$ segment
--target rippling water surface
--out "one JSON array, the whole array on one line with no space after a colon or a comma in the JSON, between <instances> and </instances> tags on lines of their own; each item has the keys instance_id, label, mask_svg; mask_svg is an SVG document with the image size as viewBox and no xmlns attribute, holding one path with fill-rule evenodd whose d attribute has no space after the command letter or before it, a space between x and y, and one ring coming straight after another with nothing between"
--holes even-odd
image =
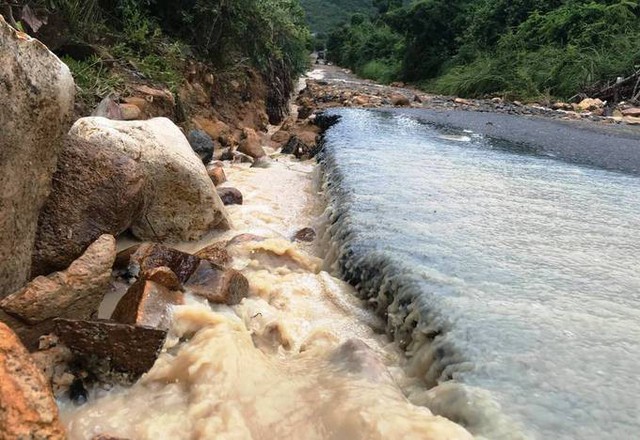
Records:
<instances>
[{"instance_id":1,"label":"rippling water surface","mask_svg":"<svg viewBox=\"0 0 640 440\"><path fill-rule=\"evenodd\" d=\"M544 439L640 438L640 277L637 266L640 253L640 181L638 177L578 166L526 153L525 149L464 132L442 131L406 116L383 111L339 110L342 120L327 133L324 163L334 221L331 231L338 246L337 259L346 278L360 286L361 293L389 317L389 331L418 358L418 350L430 350L416 370L431 385L448 380L488 391L526 436ZM495 436L516 436L515 431L507 429Z\"/></svg>"}]
</instances>

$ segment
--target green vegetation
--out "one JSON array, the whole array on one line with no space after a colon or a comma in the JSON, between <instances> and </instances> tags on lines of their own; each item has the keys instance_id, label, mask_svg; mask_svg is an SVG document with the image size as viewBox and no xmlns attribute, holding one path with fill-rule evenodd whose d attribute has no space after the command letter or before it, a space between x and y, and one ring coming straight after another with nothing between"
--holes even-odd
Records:
<instances>
[{"instance_id":1,"label":"green vegetation","mask_svg":"<svg viewBox=\"0 0 640 440\"><path fill-rule=\"evenodd\" d=\"M635 72L640 64L640 8L638 0L416 0L404 6L395 1L376 0L377 13L367 16L354 16L350 23L338 27L330 35L327 43L330 59L363 75L381 81L403 80L416 83L431 91L464 96L502 95L513 98L532 99L551 96L567 98L583 90Z\"/></svg>"},{"instance_id":2,"label":"green vegetation","mask_svg":"<svg viewBox=\"0 0 640 440\"><path fill-rule=\"evenodd\" d=\"M181 84L185 58L192 57L200 59L220 70L228 71L235 68L252 66L269 79L279 78L281 82L289 82L307 67L310 35L305 23L304 14L298 0L25 0L15 6L17 12L22 5L28 5L41 16L58 17L61 22L59 29L68 34L67 39L75 45L82 45L91 52L87 57L61 51L77 80L83 99L99 99L123 84L122 74L130 73L140 79L164 84L174 89Z\"/></svg>"},{"instance_id":3,"label":"green vegetation","mask_svg":"<svg viewBox=\"0 0 640 440\"><path fill-rule=\"evenodd\" d=\"M349 21L350 16L355 13L364 13L368 15L374 11L371 0L300 0L301 3L306 13L307 20L312 31L321 34L326 33L343 23Z\"/></svg>"}]
</instances>

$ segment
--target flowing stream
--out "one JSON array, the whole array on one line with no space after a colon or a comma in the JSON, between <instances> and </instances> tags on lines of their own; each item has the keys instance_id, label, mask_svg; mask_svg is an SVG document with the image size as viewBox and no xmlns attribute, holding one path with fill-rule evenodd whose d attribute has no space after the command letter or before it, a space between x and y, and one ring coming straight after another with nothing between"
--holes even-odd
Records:
<instances>
[{"instance_id":1,"label":"flowing stream","mask_svg":"<svg viewBox=\"0 0 640 440\"><path fill-rule=\"evenodd\" d=\"M640 383L637 366L640 359L640 197L639 177L581 166L535 155L518 146L488 139L473 133L435 127L395 111L335 110L342 120L327 132L323 163L330 208L330 262L387 321L387 330L408 354L410 374L420 377L431 391L408 390L410 399L467 426L472 433L490 438L591 439L636 439L640 431Z\"/></svg>"}]
</instances>

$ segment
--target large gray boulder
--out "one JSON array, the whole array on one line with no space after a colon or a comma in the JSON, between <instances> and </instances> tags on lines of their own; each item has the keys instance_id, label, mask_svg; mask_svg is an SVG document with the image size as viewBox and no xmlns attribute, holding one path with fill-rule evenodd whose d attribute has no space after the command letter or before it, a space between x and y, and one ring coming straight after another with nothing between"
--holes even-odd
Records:
<instances>
[{"instance_id":1,"label":"large gray boulder","mask_svg":"<svg viewBox=\"0 0 640 440\"><path fill-rule=\"evenodd\" d=\"M0 299L21 287L28 279L31 268L31 257L39 212L49 192L62 137L69 127L74 103L75 86L69 69L40 42L14 30L0 16L0 111Z\"/></svg>"},{"instance_id":2,"label":"large gray boulder","mask_svg":"<svg viewBox=\"0 0 640 440\"><path fill-rule=\"evenodd\" d=\"M32 276L45 275L65 269L85 251L87 247L103 234L117 236L126 230L143 215L145 204L145 185L147 181L146 175L139 163L120 151L101 148L97 145L72 136L65 136L64 146L59 156L57 170L53 178L52 191L41 212L35 241L32 265Z\"/></svg>"},{"instance_id":3,"label":"large gray boulder","mask_svg":"<svg viewBox=\"0 0 640 440\"><path fill-rule=\"evenodd\" d=\"M97 145L101 148L123 152L141 165L147 176L146 196L147 206L142 217L132 225L131 232L141 240L157 241L161 240L172 241L196 240L213 229L228 229L230 225L225 209L219 197L203 163L192 149L187 139L176 125L167 118L156 118L144 121L116 121L98 117L90 117L77 120L70 131L70 135L76 136Z\"/></svg>"}]
</instances>

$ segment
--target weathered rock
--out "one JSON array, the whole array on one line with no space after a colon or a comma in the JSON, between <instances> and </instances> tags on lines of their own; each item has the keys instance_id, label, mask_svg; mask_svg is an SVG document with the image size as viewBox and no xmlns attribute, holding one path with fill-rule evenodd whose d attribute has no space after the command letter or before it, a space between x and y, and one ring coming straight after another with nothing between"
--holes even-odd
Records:
<instances>
[{"instance_id":1,"label":"weathered rock","mask_svg":"<svg viewBox=\"0 0 640 440\"><path fill-rule=\"evenodd\" d=\"M248 280L238 271L230 269L226 270L215 266L207 261L202 261L196 270L185 284L185 289L191 293L206 298L209 302L220 304L235 305L240 303L242 299L248 296L249 290Z\"/></svg>"},{"instance_id":2,"label":"weathered rock","mask_svg":"<svg viewBox=\"0 0 640 440\"><path fill-rule=\"evenodd\" d=\"M263 156L263 157L255 159L252 164L250 168L257 168L266 169L271 167L272 163L272 162L269 156Z\"/></svg>"},{"instance_id":3,"label":"weathered rock","mask_svg":"<svg viewBox=\"0 0 640 440\"><path fill-rule=\"evenodd\" d=\"M633 108L629 108L621 110L621 112L623 116L634 117L640 117L640 108L632 107Z\"/></svg>"},{"instance_id":4,"label":"weathered rock","mask_svg":"<svg viewBox=\"0 0 640 440\"><path fill-rule=\"evenodd\" d=\"M170 290L177 291L182 291L182 285L176 274L169 268L165 266L161 266L146 271L142 273L142 278L148 281L154 282Z\"/></svg>"},{"instance_id":5,"label":"weathered rock","mask_svg":"<svg viewBox=\"0 0 640 440\"><path fill-rule=\"evenodd\" d=\"M70 373L70 364L73 360L73 356L70 350L63 345L56 342L56 345L47 348L43 348L31 354L35 363L43 373L46 379L52 388L52 391L56 397L62 397L68 392L69 388L75 379L74 375ZM52 335L54 340L58 341L58 338Z\"/></svg>"},{"instance_id":6,"label":"weathered rock","mask_svg":"<svg viewBox=\"0 0 640 440\"><path fill-rule=\"evenodd\" d=\"M142 118L142 112L140 108L134 104L125 103L123 104L119 104L121 115L121 119L126 120L137 120Z\"/></svg>"},{"instance_id":7,"label":"weathered rock","mask_svg":"<svg viewBox=\"0 0 640 440\"><path fill-rule=\"evenodd\" d=\"M209 163L213 159L214 151L214 144L212 139L207 133L202 130L191 130L188 135L188 140L194 152L200 157L202 161L205 165Z\"/></svg>"},{"instance_id":8,"label":"weathered rock","mask_svg":"<svg viewBox=\"0 0 640 440\"><path fill-rule=\"evenodd\" d=\"M293 154L297 158L302 158L306 154L308 154L311 150L311 148L295 135L293 135L286 144L281 150L281 154Z\"/></svg>"},{"instance_id":9,"label":"weathered rock","mask_svg":"<svg viewBox=\"0 0 640 440\"><path fill-rule=\"evenodd\" d=\"M410 106L411 104L410 100L404 95L400 93L392 93L389 98L391 102L394 106L404 106L402 107Z\"/></svg>"},{"instance_id":10,"label":"weathered rock","mask_svg":"<svg viewBox=\"0 0 640 440\"><path fill-rule=\"evenodd\" d=\"M140 85L133 88L136 97L144 99L147 103L142 110L144 118L155 118L159 117L174 118L175 114L176 103L174 95L169 90L163 89L157 89L144 85Z\"/></svg>"},{"instance_id":11,"label":"weathered rock","mask_svg":"<svg viewBox=\"0 0 640 440\"><path fill-rule=\"evenodd\" d=\"M205 132L214 140L219 142L225 146L232 146L233 137L231 128L225 123L221 121L216 121L203 118L194 118L194 125Z\"/></svg>"},{"instance_id":12,"label":"weathered rock","mask_svg":"<svg viewBox=\"0 0 640 440\"><path fill-rule=\"evenodd\" d=\"M227 181L226 175L223 168L218 166L214 167L213 167L208 170L208 174L215 186L217 186Z\"/></svg>"},{"instance_id":13,"label":"weathered rock","mask_svg":"<svg viewBox=\"0 0 640 440\"><path fill-rule=\"evenodd\" d=\"M149 370L153 365L164 343L166 336L166 331L160 329L103 321L94 321L55 319L55 332L63 343L75 354L86 358L95 357L109 362L111 368L120 371L140 375Z\"/></svg>"},{"instance_id":14,"label":"weathered rock","mask_svg":"<svg viewBox=\"0 0 640 440\"><path fill-rule=\"evenodd\" d=\"M599 99L586 98L577 104L577 109L584 111L595 110L600 108L604 106L604 102L603 101Z\"/></svg>"},{"instance_id":15,"label":"weathered rock","mask_svg":"<svg viewBox=\"0 0 640 440\"><path fill-rule=\"evenodd\" d=\"M231 187L220 187L222 188L217 188L218 194L224 205L243 205L243 198L242 194L238 189Z\"/></svg>"},{"instance_id":16,"label":"weathered rock","mask_svg":"<svg viewBox=\"0 0 640 440\"><path fill-rule=\"evenodd\" d=\"M13 327L28 348L33 349L38 346L38 338L42 335L50 333L53 327L53 319L59 317L79 319L89 319L96 313L110 282L111 270L116 254L115 239L109 235L103 235L90 246L83 255L71 264L67 270L54 273L46 277L38 276L23 288L0 301L0 309L6 313L0 314L0 319Z\"/></svg>"},{"instance_id":17,"label":"weathered rock","mask_svg":"<svg viewBox=\"0 0 640 440\"><path fill-rule=\"evenodd\" d=\"M26 283L31 270L31 257L39 212L48 194L63 134L68 130L73 109L75 86L69 69L40 42L14 30L0 16L0 100L3 104L0 109L0 299Z\"/></svg>"},{"instance_id":18,"label":"weathered rock","mask_svg":"<svg viewBox=\"0 0 640 440\"><path fill-rule=\"evenodd\" d=\"M116 150L104 149L93 143L84 141L78 138L67 136L64 142L64 148L59 158L58 169L54 175L52 191L40 214L34 249L32 264L32 276L44 275L64 269L83 253L90 244L103 234L119 235L141 218L145 208L145 193L146 175L138 163L123 153Z\"/></svg>"},{"instance_id":19,"label":"weathered rock","mask_svg":"<svg viewBox=\"0 0 640 440\"><path fill-rule=\"evenodd\" d=\"M290 138L290 134L288 131L284 130L280 130L278 131L272 135L271 140L279 144L285 142Z\"/></svg>"},{"instance_id":20,"label":"weathered rock","mask_svg":"<svg viewBox=\"0 0 640 440\"><path fill-rule=\"evenodd\" d=\"M369 104L370 102L368 97L362 95L358 95L354 97L352 101L354 105L359 106L365 106Z\"/></svg>"},{"instance_id":21,"label":"weathered rock","mask_svg":"<svg viewBox=\"0 0 640 440\"><path fill-rule=\"evenodd\" d=\"M182 292L173 291L158 283L141 278L129 288L127 292L118 303L111 317L114 321L125 324L131 324L168 330L171 323L171 311L173 306L184 304L184 297Z\"/></svg>"},{"instance_id":22,"label":"weathered rock","mask_svg":"<svg viewBox=\"0 0 640 440\"><path fill-rule=\"evenodd\" d=\"M97 117L102 117L114 120L124 120L122 110L117 102L110 96L103 99L98 105L91 115Z\"/></svg>"},{"instance_id":23,"label":"weathered rock","mask_svg":"<svg viewBox=\"0 0 640 440\"><path fill-rule=\"evenodd\" d=\"M232 261L231 257L226 249L226 243L218 243L206 247L202 249L195 253L195 256L208 261L218 266L225 267L229 265Z\"/></svg>"},{"instance_id":24,"label":"weathered rock","mask_svg":"<svg viewBox=\"0 0 640 440\"><path fill-rule=\"evenodd\" d=\"M300 230L295 234L294 239L295 241L306 242L312 242L316 239L316 233L313 228L307 227Z\"/></svg>"},{"instance_id":25,"label":"weathered rock","mask_svg":"<svg viewBox=\"0 0 640 440\"><path fill-rule=\"evenodd\" d=\"M238 147L238 151L254 158L258 158L267 155L261 145L261 141L259 136L253 129L249 128L245 128L243 131L243 136Z\"/></svg>"},{"instance_id":26,"label":"weathered rock","mask_svg":"<svg viewBox=\"0 0 640 440\"><path fill-rule=\"evenodd\" d=\"M176 250L159 244L149 243L135 246L120 252L117 257L114 266L115 269L124 270L128 270L130 274L137 277L143 274L148 274L156 268L165 267L169 268L177 277L180 282L184 283L196 269L200 262L199 258L193 255Z\"/></svg>"},{"instance_id":27,"label":"weathered rock","mask_svg":"<svg viewBox=\"0 0 640 440\"><path fill-rule=\"evenodd\" d=\"M146 186L145 197L149 202L141 219L132 224L131 230L136 237L145 240L195 240L214 228L229 229L228 217L202 162L191 148L187 140L178 128L169 119L157 118L146 121L112 121L102 118L84 118L77 121L72 128L70 133L106 149L123 152L138 162L147 174L149 181Z\"/></svg>"},{"instance_id":28,"label":"weathered rock","mask_svg":"<svg viewBox=\"0 0 640 440\"><path fill-rule=\"evenodd\" d=\"M253 163L254 159L250 156L246 154L237 151L231 152L232 156L231 160L235 163Z\"/></svg>"},{"instance_id":29,"label":"weathered rock","mask_svg":"<svg viewBox=\"0 0 640 440\"><path fill-rule=\"evenodd\" d=\"M65 439L65 433L58 417L58 409L49 386L43 374L35 364L27 351L20 342L16 334L12 332L10 328L0 323L0 438L9 440L18 439L38 439L61 440Z\"/></svg>"},{"instance_id":30,"label":"weathered rock","mask_svg":"<svg viewBox=\"0 0 640 440\"><path fill-rule=\"evenodd\" d=\"M146 109L148 105L148 101L145 98L132 96L133 97L127 97L123 99L124 104L128 106L136 106L139 112L139 117L135 119L148 119L148 115L146 113Z\"/></svg>"}]
</instances>

